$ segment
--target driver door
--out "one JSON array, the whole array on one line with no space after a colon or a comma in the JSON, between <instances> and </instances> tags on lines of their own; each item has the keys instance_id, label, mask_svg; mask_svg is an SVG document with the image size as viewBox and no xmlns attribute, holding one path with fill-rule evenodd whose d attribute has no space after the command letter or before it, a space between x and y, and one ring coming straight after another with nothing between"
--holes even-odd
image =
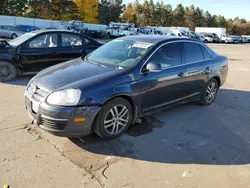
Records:
<instances>
[{"instance_id":1,"label":"driver door","mask_svg":"<svg viewBox=\"0 0 250 188\"><path fill-rule=\"evenodd\" d=\"M142 72L141 77L140 85L143 90L141 100L141 104L142 112L146 113L155 109L160 108L166 105L171 104L180 100L185 96L186 85L185 84L186 66L182 62L182 49L183 43L179 42L174 43L166 44L157 50L151 57L148 62L160 63L162 68L161 72Z\"/></svg>"},{"instance_id":2,"label":"driver door","mask_svg":"<svg viewBox=\"0 0 250 188\"><path fill-rule=\"evenodd\" d=\"M23 66L23 70L28 71L38 71L45 68L53 65L60 62L61 61L60 54L58 46L58 33L46 33L39 35L26 42L21 46L20 53L20 61L22 62Z\"/></svg>"}]
</instances>

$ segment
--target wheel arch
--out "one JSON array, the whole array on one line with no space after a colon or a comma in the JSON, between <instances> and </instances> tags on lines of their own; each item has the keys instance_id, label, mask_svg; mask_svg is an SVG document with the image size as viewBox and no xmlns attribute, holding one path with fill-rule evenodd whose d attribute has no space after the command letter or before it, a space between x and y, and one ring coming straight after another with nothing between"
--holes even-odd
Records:
<instances>
[{"instance_id":1,"label":"wheel arch","mask_svg":"<svg viewBox=\"0 0 250 188\"><path fill-rule=\"evenodd\" d=\"M221 85L221 81L219 76L215 76L211 78L214 79L218 82L219 88Z\"/></svg>"},{"instance_id":2,"label":"wheel arch","mask_svg":"<svg viewBox=\"0 0 250 188\"><path fill-rule=\"evenodd\" d=\"M131 94L126 93L122 93L120 94L114 95L105 100L103 104L102 105L102 106L106 104L108 102L116 98L122 98L126 100L131 104L133 112L132 111L133 116L132 119L132 123L133 125L136 121L138 114L138 109L136 105L136 103L133 97L134 96L129 95Z\"/></svg>"}]
</instances>

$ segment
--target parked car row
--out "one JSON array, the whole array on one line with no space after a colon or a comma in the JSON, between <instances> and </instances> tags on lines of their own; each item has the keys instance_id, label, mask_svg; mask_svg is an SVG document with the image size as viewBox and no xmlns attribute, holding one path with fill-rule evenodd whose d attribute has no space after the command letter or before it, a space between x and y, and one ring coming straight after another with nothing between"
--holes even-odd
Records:
<instances>
[{"instance_id":1,"label":"parked car row","mask_svg":"<svg viewBox=\"0 0 250 188\"><path fill-rule=\"evenodd\" d=\"M200 33L199 34L204 36L205 40L205 42L211 42L220 43L218 42L225 43L243 43L250 42L250 36L240 36L230 35L226 33L226 28L212 27L196 27L195 30L196 33Z\"/></svg>"},{"instance_id":2,"label":"parked car row","mask_svg":"<svg viewBox=\"0 0 250 188\"><path fill-rule=\"evenodd\" d=\"M247 37L238 36L228 35L226 34L221 37L223 38L219 38L217 34L215 33L200 33L200 35L204 37L204 41L202 42L209 43L246 43L250 42L250 36L249 38Z\"/></svg>"}]
</instances>

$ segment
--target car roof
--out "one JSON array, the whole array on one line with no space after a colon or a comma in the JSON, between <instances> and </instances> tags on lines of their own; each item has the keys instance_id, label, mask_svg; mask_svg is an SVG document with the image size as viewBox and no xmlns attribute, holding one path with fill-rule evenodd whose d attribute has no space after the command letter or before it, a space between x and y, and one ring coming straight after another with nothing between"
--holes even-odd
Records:
<instances>
[{"instance_id":1,"label":"car roof","mask_svg":"<svg viewBox=\"0 0 250 188\"><path fill-rule=\"evenodd\" d=\"M178 37L173 36L159 35L134 35L136 36L131 36L121 37L125 39L129 39L136 40L142 42L154 43L155 44L163 42L172 41L178 41L182 40L191 41L198 41L193 39L188 38Z\"/></svg>"},{"instance_id":2,"label":"car roof","mask_svg":"<svg viewBox=\"0 0 250 188\"><path fill-rule=\"evenodd\" d=\"M36 30L31 32L37 34L43 33L50 32L64 32L75 33L73 32L68 30L58 29L42 29L40 30Z\"/></svg>"}]
</instances>

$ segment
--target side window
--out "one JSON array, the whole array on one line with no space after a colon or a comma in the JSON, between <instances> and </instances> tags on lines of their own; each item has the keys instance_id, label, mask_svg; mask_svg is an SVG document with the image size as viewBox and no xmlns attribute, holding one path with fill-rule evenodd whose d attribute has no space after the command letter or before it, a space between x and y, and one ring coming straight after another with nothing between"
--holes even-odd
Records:
<instances>
[{"instance_id":1,"label":"side window","mask_svg":"<svg viewBox=\"0 0 250 188\"><path fill-rule=\"evenodd\" d=\"M28 42L24 45L24 48L54 48L58 46L58 37L57 33L49 33L47 34L43 34Z\"/></svg>"},{"instance_id":2,"label":"side window","mask_svg":"<svg viewBox=\"0 0 250 188\"><path fill-rule=\"evenodd\" d=\"M178 42L177 43L173 43L167 44L158 49L152 56L149 61L149 62L152 61L158 63L160 63L162 67L162 69L164 69L175 66L181 65L182 63L181 47L182 43Z\"/></svg>"},{"instance_id":3,"label":"side window","mask_svg":"<svg viewBox=\"0 0 250 188\"><path fill-rule=\"evenodd\" d=\"M199 44L194 43L190 42L185 42L184 45L184 58L185 56L184 61L186 63L190 63L194 62L201 61L203 60L203 56L200 46L199 48Z\"/></svg>"},{"instance_id":4,"label":"side window","mask_svg":"<svg viewBox=\"0 0 250 188\"><path fill-rule=\"evenodd\" d=\"M62 47L78 46L81 46L82 44L82 37L78 35L69 33L63 33L61 34L62 40Z\"/></svg>"},{"instance_id":5,"label":"side window","mask_svg":"<svg viewBox=\"0 0 250 188\"><path fill-rule=\"evenodd\" d=\"M211 59L211 56L207 49L202 45L200 45L200 49L201 48L203 54L204 60L207 60Z\"/></svg>"}]
</instances>

